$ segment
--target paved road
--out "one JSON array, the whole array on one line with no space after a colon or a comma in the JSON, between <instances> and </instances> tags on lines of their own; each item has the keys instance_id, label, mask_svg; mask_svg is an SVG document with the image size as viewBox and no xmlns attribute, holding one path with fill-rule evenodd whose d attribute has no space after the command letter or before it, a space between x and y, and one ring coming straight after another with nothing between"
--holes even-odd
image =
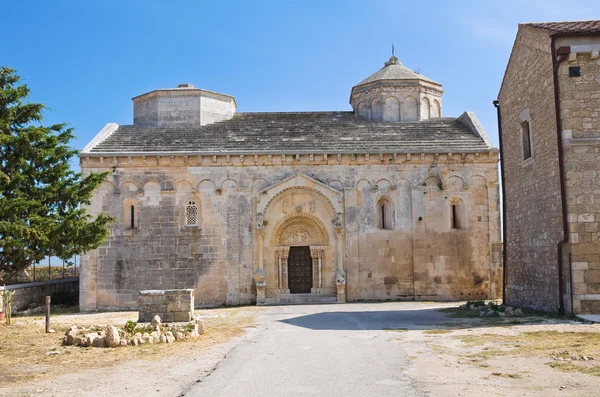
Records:
<instances>
[{"instance_id":1,"label":"paved road","mask_svg":"<svg viewBox=\"0 0 600 397\"><path fill-rule=\"evenodd\" d=\"M389 329L426 329L450 320L431 306L417 303L375 303L368 304L285 306L269 307L260 318L257 330L237 346L220 362L212 373L184 392L182 396L268 397L273 396L396 396L410 397L426 395L418 384L402 372L410 362L401 344L395 340L397 334Z\"/></svg>"}]
</instances>

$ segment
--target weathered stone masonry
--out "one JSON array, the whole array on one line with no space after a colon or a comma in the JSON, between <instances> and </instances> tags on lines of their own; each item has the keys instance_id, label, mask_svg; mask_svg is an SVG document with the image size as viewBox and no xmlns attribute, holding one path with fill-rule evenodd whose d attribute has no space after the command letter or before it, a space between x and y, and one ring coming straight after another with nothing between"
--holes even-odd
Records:
<instances>
[{"instance_id":1,"label":"weathered stone masonry","mask_svg":"<svg viewBox=\"0 0 600 397\"><path fill-rule=\"evenodd\" d=\"M576 21L578 22L538 23L520 25L499 96L502 120L503 154L506 196L506 299L508 304L531 307L549 311L558 311L561 303L566 313L600 313L600 194L600 180L597 175L600 161L600 21ZM532 138L532 156L524 161L522 133L524 122L529 122ZM557 127L560 132L564 168L562 175L559 166L560 153L557 136ZM558 272L559 246L562 247L562 273ZM562 210L561 177L564 184L565 215ZM553 49L557 65L555 85L552 55ZM566 215L568 224L568 233L563 233L563 220ZM557 118L556 105L561 111Z\"/></svg>"}]
</instances>

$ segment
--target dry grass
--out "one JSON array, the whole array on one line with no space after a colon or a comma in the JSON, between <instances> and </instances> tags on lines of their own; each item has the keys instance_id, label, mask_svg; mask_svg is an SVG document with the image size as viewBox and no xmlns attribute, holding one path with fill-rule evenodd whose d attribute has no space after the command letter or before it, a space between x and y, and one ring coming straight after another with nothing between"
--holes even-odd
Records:
<instances>
[{"instance_id":1,"label":"dry grass","mask_svg":"<svg viewBox=\"0 0 600 397\"><path fill-rule=\"evenodd\" d=\"M170 344L156 344L133 347L109 349L62 346L62 338L65 332L71 325L86 326L97 324L123 326L127 320L137 320L137 312L102 313L87 315L58 315L53 317L52 326L56 333L45 334L42 317L26 317L16 318L12 326L0 325L0 384L14 384L20 381L43 378L71 372L76 368L94 368L105 367L135 359L152 360L169 355L183 354L203 349L215 344L222 343L243 333L244 328L250 327L262 309L255 307L204 309L195 311L203 317L205 333L195 340ZM51 351L58 351L61 355L46 355Z\"/></svg>"},{"instance_id":2,"label":"dry grass","mask_svg":"<svg viewBox=\"0 0 600 397\"><path fill-rule=\"evenodd\" d=\"M430 335L434 335L447 334L452 332L452 330L442 329L437 329L433 330L427 330L422 332L425 334Z\"/></svg>"},{"instance_id":3,"label":"dry grass","mask_svg":"<svg viewBox=\"0 0 600 397\"><path fill-rule=\"evenodd\" d=\"M486 360L490 358L505 355L550 357L554 351L565 351L578 356L584 356L600 358L600 332L561 332L554 330L550 331L522 332L518 335L502 335L494 334L472 335L460 335L455 337L463 342L466 347L484 347L480 352L465 356L465 358L473 360ZM600 376L600 359L591 361L552 361L548 363L553 369L569 372L580 372Z\"/></svg>"}]
</instances>

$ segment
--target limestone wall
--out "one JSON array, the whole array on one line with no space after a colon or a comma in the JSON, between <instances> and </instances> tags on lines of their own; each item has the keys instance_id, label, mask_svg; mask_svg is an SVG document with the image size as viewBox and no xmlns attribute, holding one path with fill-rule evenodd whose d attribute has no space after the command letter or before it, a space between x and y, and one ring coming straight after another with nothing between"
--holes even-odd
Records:
<instances>
[{"instance_id":1,"label":"limestone wall","mask_svg":"<svg viewBox=\"0 0 600 397\"><path fill-rule=\"evenodd\" d=\"M333 296L335 292L335 272L339 260L347 275L347 296L349 300L418 298L459 299L501 297L501 265L497 252L500 239L497 170L497 153L394 155L330 155L123 157L109 159L82 157L83 172L115 168L114 174L100 188L90 208L92 212L105 211L121 220L110 227L110 238L103 246L82 257L81 284L81 306L83 310L119 308L136 308L139 290L193 288L197 306L253 303L256 297L252 274L258 269L260 254L267 274L267 295L275 296L283 291L278 284L278 251L304 238L315 238L309 243L315 266L322 266L322 286L313 292ZM391 230L377 229L377 203L382 197L391 201L393 219ZM184 209L191 200L199 205L199 226L185 226ZM462 209L462 227L451 229L450 210L454 203ZM299 233L291 233L284 225L293 225L297 218L304 223ZM135 207L135 227L130 229L130 205ZM263 241L263 251L259 250L258 241ZM338 225L343 227L340 241ZM257 226L263 223L259 237Z\"/></svg>"},{"instance_id":2,"label":"limestone wall","mask_svg":"<svg viewBox=\"0 0 600 397\"><path fill-rule=\"evenodd\" d=\"M178 289L174 290L150 290L140 291L138 301L139 322L150 322L157 314L163 322L188 322L193 319L194 299L194 293L193 289Z\"/></svg>"},{"instance_id":3,"label":"limestone wall","mask_svg":"<svg viewBox=\"0 0 600 397\"><path fill-rule=\"evenodd\" d=\"M598 52L600 41L596 38L595 51L575 52L577 47L572 47L571 56L561 64L558 70L565 161L566 183L570 237L571 270L573 279L573 312L578 313L600 313L600 307L600 116L600 57ZM569 77L569 67L580 67L581 77Z\"/></svg>"},{"instance_id":4,"label":"limestone wall","mask_svg":"<svg viewBox=\"0 0 600 397\"><path fill-rule=\"evenodd\" d=\"M520 26L499 96L501 109L506 200L506 234L505 239L507 259L506 300L509 305L530 307L548 311L557 311L559 303L558 290L558 242L562 240L562 220L554 96L550 38L547 32ZM521 130L523 121L529 121L531 127L533 155L529 160L523 160Z\"/></svg>"},{"instance_id":5,"label":"limestone wall","mask_svg":"<svg viewBox=\"0 0 600 397\"><path fill-rule=\"evenodd\" d=\"M66 297L71 296L76 296L79 292L79 278L69 278L67 279L56 280L41 282L27 283L4 286L0 286L0 309L4 310L2 300L2 291L7 290L16 292L13 297L11 306L13 313L44 305L46 296ZM58 303L56 300L52 304Z\"/></svg>"}]
</instances>

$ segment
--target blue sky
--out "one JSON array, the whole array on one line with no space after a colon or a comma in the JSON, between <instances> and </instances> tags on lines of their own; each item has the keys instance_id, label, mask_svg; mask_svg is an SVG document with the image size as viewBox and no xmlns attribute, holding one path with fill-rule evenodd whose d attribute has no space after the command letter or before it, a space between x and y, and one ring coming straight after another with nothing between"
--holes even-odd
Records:
<instances>
[{"instance_id":1,"label":"blue sky","mask_svg":"<svg viewBox=\"0 0 600 397\"><path fill-rule=\"evenodd\" d=\"M178 83L191 83L198 87L235 96L239 111L305 111L350 110L348 102L351 87L380 68L389 57L391 44L395 43L396 55L405 65L444 85L443 115L456 117L466 110L474 110L493 140L497 143L496 117L492 102L496 97L518 25L522 22L600 19L600 4L596 1L531 0L475 1L360 1L322 0L208 1L100 0L76 1L8 1L2 6L3 22L1 27L3 43L0 53L0 64L16 69L32 90L32 100L46 104L50 109L46 114L46 123L69 122L76 130L75 148L80 149L108 122L132 124L132 97L157 88L175 87Z\"/></svg>"}]
</instances>

